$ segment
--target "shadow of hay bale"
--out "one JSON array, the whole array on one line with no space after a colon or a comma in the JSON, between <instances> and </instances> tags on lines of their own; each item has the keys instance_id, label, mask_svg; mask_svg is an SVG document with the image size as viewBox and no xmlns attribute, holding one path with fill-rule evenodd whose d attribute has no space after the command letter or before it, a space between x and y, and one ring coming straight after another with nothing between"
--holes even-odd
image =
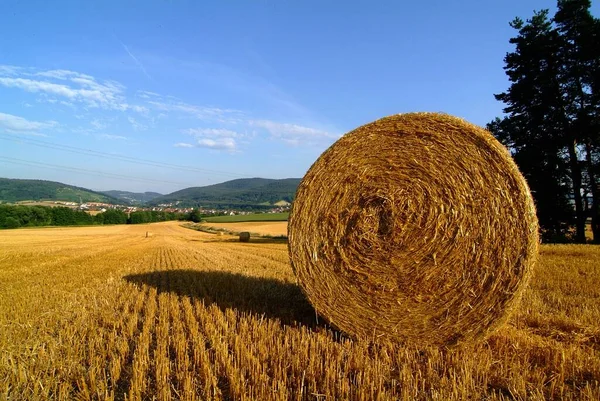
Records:
<instances>
[{"instance_id":1,"label":"shadow of hay bale","mask_svg":"<svg viewBox=\"0 0 600 401\"><path fill-rule=\"evenodd\" d=\"M181 270L167 270L128 275L123 277L126 281L141 286L148 286L156 288L159 293L170 293L180 296L187 296L193 299L202 300L206 305L215 304L223 311L230 308L242 312L263 315L267 318L278 319L283 324L292 326L301 325L311 329L328 327L322 318L317 322L315 311L298 286L294 284L268 278L252 277L239 274L220 271L205 271L186 269Z\"/></svg>"}]
</instances>

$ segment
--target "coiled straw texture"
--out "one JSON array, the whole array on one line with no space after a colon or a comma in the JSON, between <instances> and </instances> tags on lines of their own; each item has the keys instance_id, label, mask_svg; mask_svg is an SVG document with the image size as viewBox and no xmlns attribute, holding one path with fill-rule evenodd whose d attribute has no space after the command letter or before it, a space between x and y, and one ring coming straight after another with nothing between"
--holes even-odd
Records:
<instances>
[{"instance_id":1,"label":"coiled straw texture","mask_svg":"<svg viewBox=\"0 0 600 401\"><path fill-rule=\"evenodd\" d=\"M380 339L425 345L450 346L482 338L506 320L528 282L538 250L538 227L534 204L527 185L506 149L488 132L459 118L437 113L411 113L386 117L347 133L321 155L304 177L297 192L288 226L290 259L299 283L318 313L336 327L355 338Z\"/></svg>"}]
</instances>

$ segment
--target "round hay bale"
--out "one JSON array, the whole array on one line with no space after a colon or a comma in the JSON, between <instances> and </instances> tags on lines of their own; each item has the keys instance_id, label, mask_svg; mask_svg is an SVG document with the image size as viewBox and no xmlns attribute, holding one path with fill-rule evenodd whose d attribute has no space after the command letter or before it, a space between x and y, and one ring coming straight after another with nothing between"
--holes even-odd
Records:
<instances>
[{"instance_id":1,"label":"round hay bale","mask_svg":"<svg viewBox=\"0 0 600 401\"><path fill-rule=\"evenodd\" d=\"M249 242L250 238L250 233L248 232L241 232L239 235L239 241L242 242Z\"/></svg>"},{"instance_id":2,"label":"round hay bale","mask_svg":"<svg viewBox=\"0 0 600 401\"><path fill-rule=\"evenodd\" d=\"M534 204L527 185L507 150L488 132L459 118L437 113L410 113L383 118L351 131L326 150L312 166L299 185L288 224L289 253L293 269L306 295L318 313L339 329L354 337L449 346L483 337L501 324L518 302L529 280L538 249L538 227Z\"/></svg>"}]
</instances>

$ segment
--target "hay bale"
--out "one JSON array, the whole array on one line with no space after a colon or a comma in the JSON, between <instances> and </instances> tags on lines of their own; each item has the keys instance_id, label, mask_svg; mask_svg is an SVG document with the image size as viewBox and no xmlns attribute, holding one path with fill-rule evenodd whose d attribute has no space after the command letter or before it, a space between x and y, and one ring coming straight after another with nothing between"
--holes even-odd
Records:
<instances>
[{"instance_id":1,"label":"hay bale","mask_svg":"<svg viewBox=\"0 0 600 401\"><path fill-rule=\"evenodd\" d=\"M458 118L436 113L412 113L387 117L363 126L345 135L320 156L301 181L289 220L289 253L294 271L306 295L317 311L333 325L354 337L438 345L454 345L483 337L501 324L516 305L529 279L538 248L538 225L534 206L527 184L505 148L489 132Z\"/></svg>"},{"instance_id":2,"label":"hay bale","mask_svg":"<svg viewBox=\"0 0 600 401\"><path fill-rule=\"evenodd\" d=\"M242 242L249 242L250 238L250 233L248 232L241 232L239 235L239 241Z\"/></svg>"}]
</instances>

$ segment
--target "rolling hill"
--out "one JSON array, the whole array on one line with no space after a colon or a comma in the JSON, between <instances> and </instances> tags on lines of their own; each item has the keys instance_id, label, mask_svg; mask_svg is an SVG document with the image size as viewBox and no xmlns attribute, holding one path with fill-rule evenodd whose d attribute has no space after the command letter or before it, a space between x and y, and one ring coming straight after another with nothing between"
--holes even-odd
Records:
<instances>
[{"instance_id":1,"label":"rolling hill","mask_svg":"<svg viewBox=\"0 0 600 401\"><path fill-rule=\"evenodd\" d=\"M50 201L87 202L99 202L117 204L124 203L114 197L87 189L69 185L63 183L50 181L25 179L16 179L0 178L0 201L3 202L34 201L50 200Z\"/></svg>"},{"instance_id":2,"label":"rolling hill","mask_svg":"<svg viewBox=\"0 0 600 401\"><path fill-rule=\"evenodd\" d=\"M158 197L162 196L164 195L156 192L149 192L137 193L125 191L115 190L108 191L102 191L102 193L112 197L120 200L124 203L135 204L144 204Z\"/></svg>"},{"instance_id":3,"label":"rolling hill","mask_svg":"<svg viewBox=\"0 0 600 401\"><path fill-rule=\"evenodd\" d=\"M208 186L187 188L170 194L155 198L147 204L153 205L175 203L181 206L199 206L213 208L228 208L261 209L270 208L275 203L282 200L289 202L293 200L297 188L300 182L300 178L276 179L251 178L249 179L238 179Z\"/></svg>"}]
</instances>

